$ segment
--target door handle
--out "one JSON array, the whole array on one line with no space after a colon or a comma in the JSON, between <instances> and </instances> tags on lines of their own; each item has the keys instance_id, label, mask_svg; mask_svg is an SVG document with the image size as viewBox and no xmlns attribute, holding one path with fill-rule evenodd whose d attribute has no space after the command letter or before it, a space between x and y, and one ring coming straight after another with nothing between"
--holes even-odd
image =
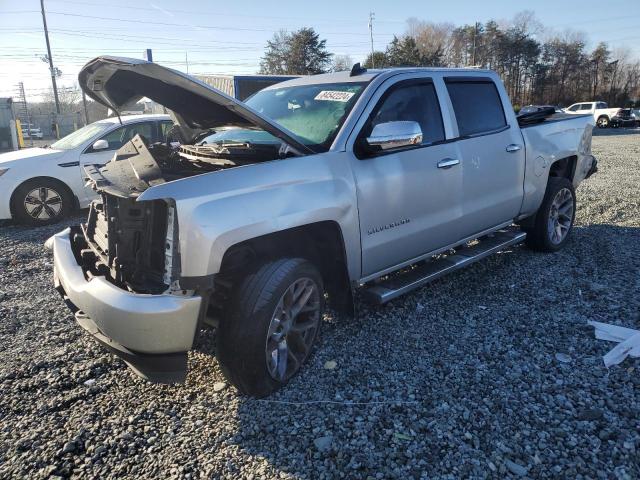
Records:
<instances>
[{"instance_id":1,"label":"door handle","mask_svg":"<svg viewBox=\"0 0 640 480\"><path fill-rule=\"evenodd\" d=\"M438 162L437 167L440 168L449 168L460 163L459 159L450 158L446 158Z\"/></svg>"},{"instance_id":2,"label":"door handle","mask_svg":"<svg viewBox=\"0 0 640 480\"><path fill-rule=\"evenodd\" d=\"M506 147L506 151L511 153L516 152L522 149L522 146L517 144L511 144Z\"/></svg>"}]
</instances>

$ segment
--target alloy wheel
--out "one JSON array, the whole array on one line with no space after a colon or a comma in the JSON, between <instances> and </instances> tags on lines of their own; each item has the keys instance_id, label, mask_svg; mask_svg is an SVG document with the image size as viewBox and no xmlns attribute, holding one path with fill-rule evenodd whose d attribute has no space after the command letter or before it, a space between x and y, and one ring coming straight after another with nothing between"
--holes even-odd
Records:
<instances>
[{"instance_id":1,"label":"alloy wheel","mask_svg":"<svg viewBox=\"0 0 640 480\"><path fill-rule=\"evenodd\" d=\"M60 215L62 210L62 198L58 192L50 188L45 187L41 187L32 190L27 194L23 202L25 210L32 218L45 221L51 219Z\"/></svg>"},{"instance_id":2,"label":"alloy wheel","mask_svg":"<svg viewBox=\"0 0 640 480\"><path fill-rule=\"evenodd\" d=\"M280 299L272 316L267 335L265 352L267 368L271 377L280 382L284 382L296 372L309 354L319 326L320 318L320 290L316 282L309 278L299 278L290 285Z\"/></svg>"},{"instance_id":3,"label":"alloy wheel","mask_svg":"<svg viewBox=\"0 0 640 480\"><path fill-rule=\"evenodd\" d=\"M556 245L560 244L566 237L571 227L574 213L574 199L571 191L567 188L561 188L556 194L550 208L547 228L550 241Z\"/></svg>"}]
</instances>

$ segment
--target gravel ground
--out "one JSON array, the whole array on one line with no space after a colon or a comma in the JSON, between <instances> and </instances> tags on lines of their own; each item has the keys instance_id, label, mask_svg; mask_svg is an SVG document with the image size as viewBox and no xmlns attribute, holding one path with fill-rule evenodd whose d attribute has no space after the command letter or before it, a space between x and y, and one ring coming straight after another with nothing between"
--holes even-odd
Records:
<instances>
[{"instance_id":1,"label":"gravel ground","mask_svg":"<svg viewBox=\"0 0 640 480\"><path fill-rule=\"evenodd\" d=\"M576 229L566 249L554 255L532 253L523 247L495 256L380 308L359 305L358 319L326 318L320 343L307 367L284 389L264 402L246 398L226 386L215 358L207 350L212 335L206 336L199 351L190 356L191 371L185 386L157 386L141 381L81 331L51 285L51 256L41 244L63 224L32 230L5 224L0 227L0 478L86 477L173 478L508 478L638 478L640 474L640 361L631 358L607 372L601 358L614 344L596 340L585 321L596 320L640 328L640 259L640 135L594 137L594 151L601 171L580 186ZM335 369L324 368L327 361L335 361Z\"/></svg>"}]
</instances>

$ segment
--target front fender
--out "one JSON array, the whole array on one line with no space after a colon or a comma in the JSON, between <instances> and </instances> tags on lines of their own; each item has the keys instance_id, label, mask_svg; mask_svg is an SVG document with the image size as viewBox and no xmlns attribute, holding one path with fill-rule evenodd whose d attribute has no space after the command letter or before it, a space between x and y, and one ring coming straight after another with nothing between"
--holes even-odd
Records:
<instances>
[{"instance_id":1,"label":"front fender","mask_svg":"<svg viewBox=\"0 0 640 480\"><path fill-rule=\"evenodd\" d=\"M163 184L149 189L139 197L139 201L170 198L175 201L179 227L182 277L197 277L218 273L225 252L234 244L263 235L321 221L335 221L340 226L344 240L350 279L357 279L360 274L360 244L355 187L345 152L332 152L323 154L279 160L224 170Z\"/></svg>"}]
</instances>

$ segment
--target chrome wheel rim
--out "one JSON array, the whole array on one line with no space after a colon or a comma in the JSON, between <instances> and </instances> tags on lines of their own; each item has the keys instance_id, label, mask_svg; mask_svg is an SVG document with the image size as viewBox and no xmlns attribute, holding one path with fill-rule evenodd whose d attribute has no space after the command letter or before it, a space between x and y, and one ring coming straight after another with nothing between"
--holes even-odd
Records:
<instances>
[{"instance_id":1,"label":"chrome wheel rim","mask_svg":"<svg viewBox=\"0 0 640 480\"><path fill-rule=\"evenodd\" d=\"M550 208L548 222L548 233L550 241L556 245L560 244L566 237L571 227L573 218L574 208L574 199L571 191L567 188L563 188L556 193Z\"/></svg>"},{"instance_id":2,"label":"chrome wheel rim","mask_svg":"<svg viewBox=\"0 0 640 480\"><path fill-rule=\"evenodd\" d=\"M601 127L606 127L608 123L608 120L604 118L602 118L598 120L598 126Z\"/></svg>"},{"instance_id":3,"label":"chrome wheel rim","mask_svg":"<svg viewBox=\"0 0 640 480\"><path fill-rule=\"evenodd\" d=\"M32 190L27 194L23 202L25 210L33 219L46 220L59 216L62 210L62 198L58 192L50 188L45 187L41 187Z\"/></svg>"},{"instance_id":4,"label":"chrome wheel rim","mask_svg":"<svg viewBox=\"0 0 640 480\"><path fill-rule=\"evenodd\" d=\"M310 352L320 322L320 289L314 280L305 277L296 280L287 289L280 299L273 313L268 330L265 350L267 369L272 378L280 382L285 381L297 371Z\"/></svg>"}]
</instances>

